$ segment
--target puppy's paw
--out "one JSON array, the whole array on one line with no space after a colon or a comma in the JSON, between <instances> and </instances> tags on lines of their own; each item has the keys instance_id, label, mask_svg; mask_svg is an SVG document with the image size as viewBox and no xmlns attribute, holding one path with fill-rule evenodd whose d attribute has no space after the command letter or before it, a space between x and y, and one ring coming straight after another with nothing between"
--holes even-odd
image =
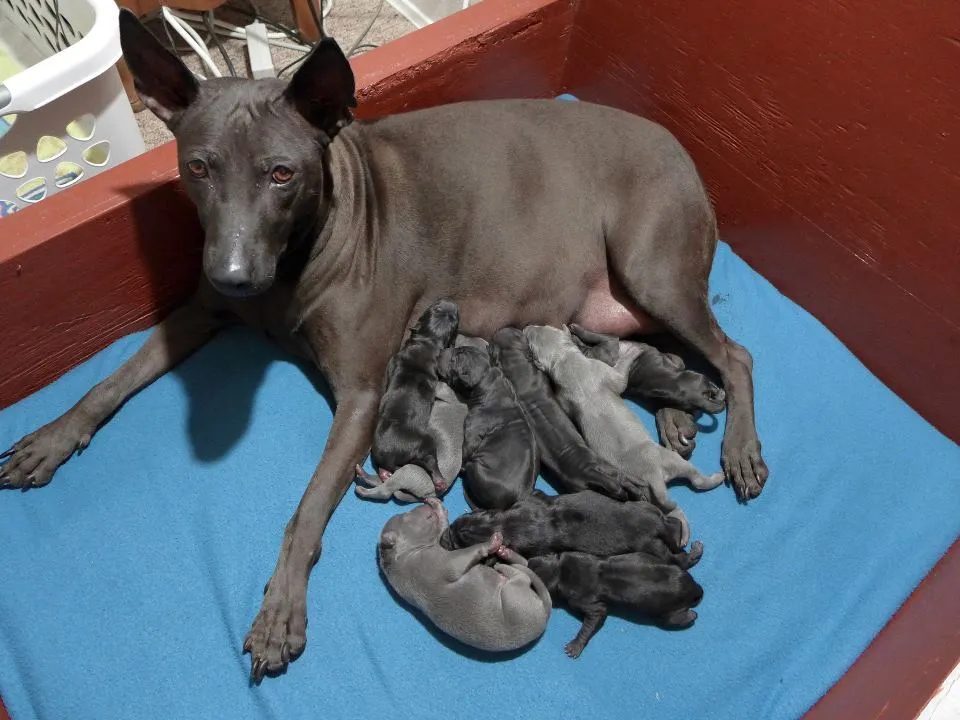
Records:
<instances>
[{"instance_id":1,"label":"puppy's paw","mask_svg":"<svg viewBox=\"0 0 960 720\"><path fill-rule=\"evenodd\" d=\"M696 445L697 426L692 416L685 411L674 408L660 408L656 414L656 423L661 443L666 447L676 452L685 459L689 459Z\"/></svg>"},{"instance_id":2,"label":"puppy's paw","mask_svg":"<svg viewBox=\"0 0 960 720\"><path fill-rule=\"evenodd\" d=\"M702 557L704 548L702 541L698 540L691 545L690 549L686 554L686 569L692 568L699 562Z\"/></svg>"},{"instance_id":3,"label":"puppy's paw","mask_svg":"<svg viewBox=\"0 0 960 720\"><path fill-rule=\"evenodd\" d=\"M580 657L585 647L585 643L575 639L566 644L565 648L565 652L568 657L572 659L576 659Z\"/></svg>"},{"instance_id":4,"label":"puppy's paw","mask_svg":"<svg viewBox=\"0 0 960 720\"><path fill-rule=\"evenodd\" d=\"M691 400L691 404L697 408L709 414L715 414L720 412L725 408L726 402L726 396L724 390L712 382L706 377L701 375L698 379L698 389L697 396Z\"/></svg>"},{"instance_id":5,"label":"puppy's paw","mask_svg":"<svg viewBox=\"0 0 960 720\"><path fill-rule=\"evenodd\" d=\"M491 537L487 545L487 550L489 554L498 554L500 550L504 547L504 539L501 532L497 531Z\"/></svg>"},{"instance_id":6,"label":"puppy's paw","mask_svg":"<svg viewBox=\"0 0 960 720\"><path fill-rule=\"evenodd\" d=\"M306 643L306 605L304 592L282 592L273 590L273 580L268 586L260 610L244 642L243 651L251 655L251 680L258 684L265 675L275 675L280 673L304 651Z\"/></svg>"}]
</instances>

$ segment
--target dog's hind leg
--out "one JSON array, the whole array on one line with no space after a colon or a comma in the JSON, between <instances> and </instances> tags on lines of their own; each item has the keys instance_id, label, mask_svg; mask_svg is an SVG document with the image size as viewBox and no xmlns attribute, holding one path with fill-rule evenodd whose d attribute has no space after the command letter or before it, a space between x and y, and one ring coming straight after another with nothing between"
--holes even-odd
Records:
<instances>
[{"instance_id":1,"label":"dog's hind leg","mask_svg":"<svg viewBox=\"0 0 960 720\"><path fill-rule=\"evenodd\" d=\"M619 217L611 222L606 238L610 270L634 302L677 337L699 352L719 371L726 392L727 420L721 455L722 467L741 500L759 496L768 475L756 430L753 401L752 359L748 351L728 337L718 325L708 302L708 281L717 241L716 221L705 191L689 158L678 147L676 163L661 172L655 183L647 183L639 193L640 205L625 206Z\"/></svg>"},{"instance_id":2,"label":"dog's hind leg","mask_svg":"<svg viewBox=\"0 0 960 720\"><path fill-rule=\"evenodd\" d=\"M115 372L93 388L75 405L60 417L17 442L0 457L8 459L0 466L0 488L27 488L43 486L50 482L57 468L73 454L86 448L95 432L134 394L168 371L208 341L222 326L222 321L197 303L190 303L177 309L158 325L143 346Z\"/></svg>"},{"instance_id":3,"label":"dog's hind leg","mask_svg":"<svg viewBox=\"0 0 960 720\"><path fill-rule=\"evenodd\" d=\"M607 609L603 604L598 603L588 608L576 608L585 614L582 625L576 636L565 647L565 651L568 657L575 659L579 657L590 640L602 628L607 616Z\"/></svg>"}]
</instances>

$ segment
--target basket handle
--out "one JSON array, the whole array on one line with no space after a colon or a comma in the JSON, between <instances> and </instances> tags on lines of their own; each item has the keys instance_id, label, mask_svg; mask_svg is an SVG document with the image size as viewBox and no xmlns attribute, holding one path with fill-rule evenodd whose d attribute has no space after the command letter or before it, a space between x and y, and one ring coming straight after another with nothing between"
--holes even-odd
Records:
<instances>
[{"instance_id":1,"label":"basket handle","mask_svg":"<svg viewBox=\"0 0 960 720\"><path fill-rule=\"evenodd\" d=\"M77 42L52 56L12 76L0 85L0 115L32 111L53 101L100 75L114 65L122 55L120 43L118 18L119 10L114 0L86 0L92 7L95 19L92 28Z\"/></svg>"}]
</instances>

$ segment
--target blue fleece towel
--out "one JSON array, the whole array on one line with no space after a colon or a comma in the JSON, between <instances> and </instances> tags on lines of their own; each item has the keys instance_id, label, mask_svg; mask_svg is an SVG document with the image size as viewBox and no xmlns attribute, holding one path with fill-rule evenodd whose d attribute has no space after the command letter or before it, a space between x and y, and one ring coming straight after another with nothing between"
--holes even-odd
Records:
<instances>
[{"instance_id":1,"label":"blue fleece towel","mask_svg":"<svg viewBox=\"0 0 960 720\"><path fill-rule=\"evenodd\" d=\"M323 557L311 576L307 650L284 677L251 688L241 646L275 561L282 532L320 455L331 423L331 411L311 371L293 363L252 331L229 331L129 402L99 433L87 451L67 462L47 489L0 493L0 692L15 720L40 718L169 720L173 718L394 718L485 720L492 718L795 718L812 705L850 665L960 532L960 449L928 425L876 379L819 323L780 294L721 243L711 278L712 304L723 327L754 354L758 425L772 475L761 498L743 507L727 487L698 495L681 486L672 490L707 550L693 573L706 590L697 621L689 630L669 632L612 617L577 662L562 653L579 624L566 610L555 610L544 637L526 653L504 660L459 651L439 638L393 598L378 574L374 549L380 528L398 506L361 501L350 491L329 525ZM49 387L0 413L0 445L7 446L67 408L135 351L147 336L142 332L119 341ZM701 434L693 460L705 471L717 471L723 416ZM457 486L447 500L453 517L467 509Z\"/></svg>"}]
</instances>

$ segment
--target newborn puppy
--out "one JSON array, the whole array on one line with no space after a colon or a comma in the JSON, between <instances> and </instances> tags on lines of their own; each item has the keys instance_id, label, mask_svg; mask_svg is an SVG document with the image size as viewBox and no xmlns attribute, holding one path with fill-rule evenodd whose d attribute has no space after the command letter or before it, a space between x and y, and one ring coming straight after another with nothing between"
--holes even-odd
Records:
<instances>
[{"instance_id":1,"label":"newborn puppy","mask_svg":"<svg viewBox=\"0 0 960 720\"><path fill-rule=\"evenodd\" d=\"M573 423L555 400L549 378L534 365L529 345L519 329L507 327L500 330L493 336L490 348L491 357L508 379L534 431L545 476L559 492L570 492L591 489L616 499L626 499L617 468L596 455L587 445Z\"/></svg>"},{"instance_id":2,"label":"newborn puppy","mask_svg":"<svg viewBox=\"0 0 960 720\"><path fill-rule=\"evenodd\" d=\"M388 582L403 599L423 612L439 629L466 644L486 651L511 651L531 643L543 633L551 611L550 595L540 578L528 568L525 560L515 552L503 546L502 536L494 534L472 547L454 551L447 551L439 545L440 536L447 528L448 513L439 500L429 497L422 506L391 518L382 529L378 549L379 564ZM483 563L488 557L496 559L492 567Z\"/></svg>"},{"instance_id":3,"label":"newborn puppy","mask_svg":"<svg viewBox=\"0 0 960 720\"><path fill-rule=\"evenodd\" d=\"M652 346L642 343L622 343L616 337L587 331L575 325L570 325L570 331L572 340L586 357L601 361L612 367L620 360L621 344L635 346L636 356L629 366L627 373L627 383L623 394L634 399L652 402L658 406L675 408L692 413L703 411L711 414L721 411L725 405L725 392L700 373L686 369L682 359L676 355L662 352Z\"/></svg>"},{"instance_id":4,"label":"newborn puppy","mask_svg":"<svg viewBox=\"0 0 960 720\"><path fill-rule=\"evenodd\" d=\"M709 490L724 482L723 473L706 476L676 453L652 441L644 425L620 397L627 385L627 371L642 351L635 343L620 343L620 358L614 367L586 357L580 352L568 331L546 326L528 326L524 331L537 365L553 379L558 401L580 429L588 445L599 455L623 471L632 470L648 486L652 499L666 511L673 511L677 506L669 497L666 483L685 478L697 490Z\"/></svg>"},{"instance_id":5,"label":"newborn puppy","mask_svg":"<svg viewBox=\"0 0 960 720\"><path fill-rule=\"evenodd\" d=\"M482 338L458 334L455 341L455 347L464 347L468 346L477 348L486 351L488 347L487 341Z\"/></svg>"},{"instance_id":6,"label":"newborn puppy","mask_svg":"<svg viewBox=\"0 0 960 720\"><path fill-rule=\"evenodd\" d=\"M388 364L386 390L380 402L371 455L380 479L385 481L399 468L410 464L417 465L429 475L437 493L445 491L447 483L439 469L436 442L428 427L436 391L437 375L437 363L440 352L454 343L459 323L459 308L453 301L439 299L430 305L421 315L408 340Z\"/></svg>"},{"instance_id":7,"label":"newborn puppy","mask_svg":"<svg viewBox=\"0 0 960 720\"><path fill-rule=\"evenodd\" d=\"M679 518L665 516L662 511L649 502L619 502L589 490L575 493L549 496L536 490L507 510L477 511L460 516L450 526L443 539L443 544L452 549L472 546L496 533L501 533L506 544L527 558L569 551L577 551L605 557L644 550L664 558L681 551L683 527Z\"/></svg>"},{"instance_id":8,"label":"newborn puppy","mask_svg":"<svg viewBox=\"0 0 960 720\"><path fill-rule=\"evenodd\" d=\"M600 629L605 621L610 606L625 608L646 616L662 627L681 628L690 626L698 616L691 608L698 606L703 596L702 588L687 571L702 556L702 545L698 540L682 562L669 562L651 554L640 552L603 558L581 552L567 552L530 559L529 566L545 583L554 601L561 602L583 616L582 626L575 638L566 645L566 654L573 659L579 657L587 643Z\"/></svg>"},{"instance_id":9,"label":"newborn puppy","mask_svg":"<svg viewBox=\"0 0 960 720\"><path fill-rule=\"evenodd\" d=\"M470 345L446 350L442 353L439 365L440 376L466 402L468 410L464 425L463 462L463 480L465 497L472 508L508 508L531 491L539 471L536 441L532 430L509 383L500 369L491 365L488 353Z\"/></svg>"},{"instance_id":10,"label":"newborn puppy","mask_svg":"<svg viewBox=\"0 0 960 720\"><path fill-rule=\"evenodd\" d=\"M436 443L438 467L448 488L454 482L462 466L462 455L464 422L467 412L466 406L445 383L438 381L436 385L436 394L429 422L429 431ZM422 467L412 464L407 464L394 471L385 482L379 476L365 473L359 464L356 469L358 484L355 491L359 496L367 499L386 500L392 497L403 502L414 502L436 495L434 484L429 474Z\"/></svg>"}]
</instances>

